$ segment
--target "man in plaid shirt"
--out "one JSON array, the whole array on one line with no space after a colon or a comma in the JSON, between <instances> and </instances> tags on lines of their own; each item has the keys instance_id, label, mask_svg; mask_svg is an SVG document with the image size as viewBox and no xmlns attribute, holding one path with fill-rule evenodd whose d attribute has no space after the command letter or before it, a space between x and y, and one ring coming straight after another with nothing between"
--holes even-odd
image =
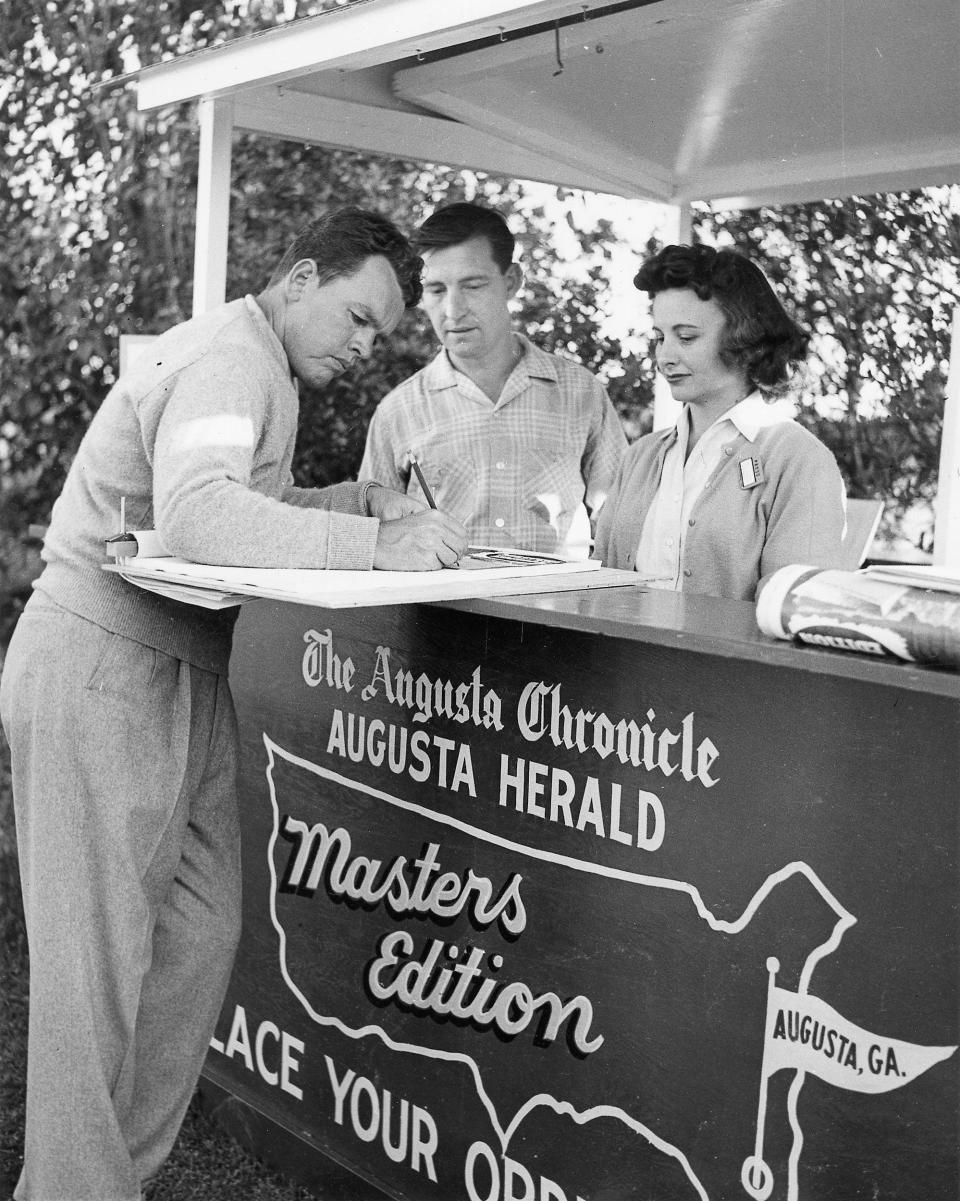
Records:
<instances>
[{"instance_id":1,"label":"man in plaid shirt","mask_svg":"<svg viewBox=\"0 0 960 1201\"><path fill-rule=\"evenodd\" d=\"M612 482L627 444L622 426L601 382L582 366L542 350L513 330L509 302L523 280L520 266L513 261L515 240L501 215L476 204L458 203L437 210L410 239L424 260L422 303L442 347L435 359L383 398L372 418L359 478L422 497L423 492L410 464L416 459L438 508L465 524L472 545L513 547L587 557L591 528Z\"/></svg>"}]
</instances>

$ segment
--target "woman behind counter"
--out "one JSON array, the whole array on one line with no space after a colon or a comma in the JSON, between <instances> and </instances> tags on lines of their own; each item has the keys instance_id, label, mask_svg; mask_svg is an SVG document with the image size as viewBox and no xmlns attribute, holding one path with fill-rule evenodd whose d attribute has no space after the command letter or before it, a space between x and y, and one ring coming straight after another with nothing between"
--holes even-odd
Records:
<instances>
[{"instance_id":1,"label":"woman behind counter","mask_svg":"<svg viewBox=\"0 0 960 1201\"><path fill-rule=\"evenodd\" d=\"M628 451L599 519L594 556L610 567L636 570L652 587L753 600L761 578L792 562L824 567L842 566L841 545L845 524L845 491L837 465L825 446L772 403L789 392L807 351L809 337L786 313L761 270L737 251L699 246L668 246L643 264L633 283L651 296L657 366L683 408L675 427L642 436Z\"/></svg>"}]
</instances>

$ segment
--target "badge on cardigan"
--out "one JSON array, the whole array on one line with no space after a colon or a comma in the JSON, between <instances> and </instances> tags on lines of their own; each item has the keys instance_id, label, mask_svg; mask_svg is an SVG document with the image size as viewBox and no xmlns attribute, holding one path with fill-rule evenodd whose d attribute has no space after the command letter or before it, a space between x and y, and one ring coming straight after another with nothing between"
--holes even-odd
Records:
<instances>
[{"instance_id":1,"label":"badge on cardigan","mask_svg":"<svg viewBox=\"0 0 960 1201\"><path fill-rule=\"evenodd\" d=\"M739 465L740 477L740 486L744 489L750 489L757 486L763 482L763 473L759 459L755 457L749 457L740 461Z\"/></svg>"}]
</instances>

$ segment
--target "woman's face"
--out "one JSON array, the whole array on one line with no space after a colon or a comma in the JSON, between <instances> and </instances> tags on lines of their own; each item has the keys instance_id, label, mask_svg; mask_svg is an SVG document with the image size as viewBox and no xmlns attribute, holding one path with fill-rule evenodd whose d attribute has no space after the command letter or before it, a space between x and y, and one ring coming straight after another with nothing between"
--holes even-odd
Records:
<instances>
[{"instance_id":1,"label":"woman's face","mask_svg":"<svg viewBox=\"0 0 960 1201\"><path fill-rule=\"evenodd\" d=\"M721 413L747 396L751 390L744 369L725 365L720 356L720 347L727 319L715 299L701 300L692 289L678 289L662 291L653 299L652 308L657 367L668 383L675 400Z\"/></svg>"}]
</instances>

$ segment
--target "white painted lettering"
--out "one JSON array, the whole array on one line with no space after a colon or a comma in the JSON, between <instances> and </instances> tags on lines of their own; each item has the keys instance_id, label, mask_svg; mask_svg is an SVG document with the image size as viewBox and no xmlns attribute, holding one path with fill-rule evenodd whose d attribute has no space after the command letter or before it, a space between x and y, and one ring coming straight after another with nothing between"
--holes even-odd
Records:
<instances>
[{"instance_id":1,"label":"white painted lettering","mask_svg":"<svg viewBox=\"0 0 960 1201\"><path fill-rule=\"evenodd\" d=\"M561 686L531 680L523 687L517 709L517 720L520 733L527 741L536 742L546 738L556 747L584 753L589 749L605 760L613 754L621 764L670 777L678 771L687 782L698 780L705 788L713 787L718 781L709 773L720 752L708 738L697 744L694 726L694 713L689 713L682 719L679 733L666 727L657 728L657 714L648 708L644 724L622 718L614 722L606 713L585 709L571 710L562 700Z\"/></svg>"},{"instance_id":2,"label":"white painted lettering","mask_svg":"<svg viewBox=\"0 0 960 1201\"><path fill-rule=\"evenodd\" d=\"M367 971L367 986L375 999L433 1015L450 1015L479 1029L496 1028L504 1037L515 1037L533 1025L539 1042L556 1042L564 1025L570 1048L583 1056L597 1050L604 1040L603 1035L591 1036L593 1009L588 997L577 996L565 1002L553 991L535 995L525 983L517 981L501 984L480 972L483 955L474 948L466 963L453 968L444 965L444 958L457 962L461 950L432 938L415 959L413 935L398 929L383 936ZM489 966L496 973L502 966L502 956L490 955Z\"/></svg>"},{"instance_id":3,"label":"white painted lettering","mask_svg":"<svg viewBox=\"0 0 960 1201\"><path fill-rule=\"evenodd\" d=\"M210 1047L230 1058L241 1058L247 1070L257 1073L270 1087L278 1087L301 1101L303 1093L292 1077L300 1068L299 1056L304 1052L305 1045L302 1041L283 1031L273 1021L266 1020L259 1023L251 1041L247 1015L242 1005L236 1005L226 1044L213 1037Z\"/></svg>"},{"instance_id":4,"label":"white painted lettering","mask_svg":"<svg viewBox=\"0 0 960 1201\"><path fill-rule=\"evenodd\" d=\"M510 876L497 893L491 880L471 869L465 874L440 871L438 843L427 843L421 855L412 861L403 855L384 861L355 854L349 830L341 826L330 831L322 822L311 825L285 814L279 825L281 835L293 844L278 890L313 897L325 880L328 894L337 899L346 898L372 909L382 902L397 917L412 913L447 919L467 912L476 926L484 929L497 921L506 935L519 935L526 927L527 917L520 890L523 877L517 872Z\"/></svg>"},{"instance_id":5,"label":"white painted lettering","mask_svg":"<svg viewBox=\"0 0 960 1201\"><path fill-rule=\"evenodd\" d=\"M647 851L657 850L663 843L665 831L665 813L663 804L654 793L640 789L626 794L618 781L603 785L595 776L587 776L580 786L579 797L577 782L567 770L500 754L499 804L522 813L626 845L633 845ZM550 795L548 806L540 799L546 794Z\"/></svg>"},{"instance_id":6,"label":"white painted lettering","mask_svg":"<svg viewBox=\"0 0 960 1201\"><path fill-rule=\"evenodd\" d=\"M535 1177L526 1167L509 1156L497 1154L488 1144L479 1141L473 1143L468 1150L464 1164L464 1179L468 1201L568 1201L568 1195L559 1184L545 1176ZM576 1201L584 1200L577 1195Z\"/></svg>"},{"instance_id":7,"label":"white painted lettering","mask_svg":"<svg viewBox=\"0 0 960 1201\"><path fill-rule=\"evenodd\" d=\"M407 1161L413 1171L426 1175L435 1184L437 1180L435 1158L439 1143L437 1125L429 1111L421 1106L411 1106L407 1099L394 1097L390 1090L378 1088L371 1080L348 1069L341 1076L330 1055L324 1056L334 1099L334 1122L344 1127L349 1115L349 1127L360 1141L369 1144L379 1141L387 1158L398 1164Z\"/></svg>"},{"instance_id":8,"label":"white painted lettering","mask_svg":"<svg viewBox=\"0 0 960 1201\"><path fill-rule=\"evenodd\" d=\"M398 707L412 710L411 720L416 723L426 723L439 716L444 716L458 723L499 730L503 729L501 700L495 691L483 687L480 666L475 668L468 682L455 683L449 680L434 679L423 673L416 675L404 669L393 670L390 646L378 646L376 652L374 672L369 684L361 690L362 699L368 701L381 694L387 702Z\"/></svg>"},{"instance_id":9,"label":"white painted lettering","mask_svg":"<svg viewBox=\"0 0 960 1201\"><path fill-rule=\"evenodd\" d=\"M420 730L410 734L407 728L338 709L334 709L326 749L328 754L337 755L358 764L367 762L376 767L386 766L395 775L406 774L419 783L425 783L432 778L437 785L455 792L464 791L475 799L476 788L471 749L468 744L457 742Z\"/></svg>"},{"instance_id":10,"label":"white painted lettering","mask_svg":"<svg viewBox=\"0 0 960 1201\"><path fill-rule=\"evenodd\" d=\"M321 632L311 629L302 636L306 646L302 661L302 673L305 683L310 687L316 687L322 683L329 687L349 693L353 687L354 664L350 658L342 660L333 650L332 631L328 629Z\"/></svg>"}]
</instances>

